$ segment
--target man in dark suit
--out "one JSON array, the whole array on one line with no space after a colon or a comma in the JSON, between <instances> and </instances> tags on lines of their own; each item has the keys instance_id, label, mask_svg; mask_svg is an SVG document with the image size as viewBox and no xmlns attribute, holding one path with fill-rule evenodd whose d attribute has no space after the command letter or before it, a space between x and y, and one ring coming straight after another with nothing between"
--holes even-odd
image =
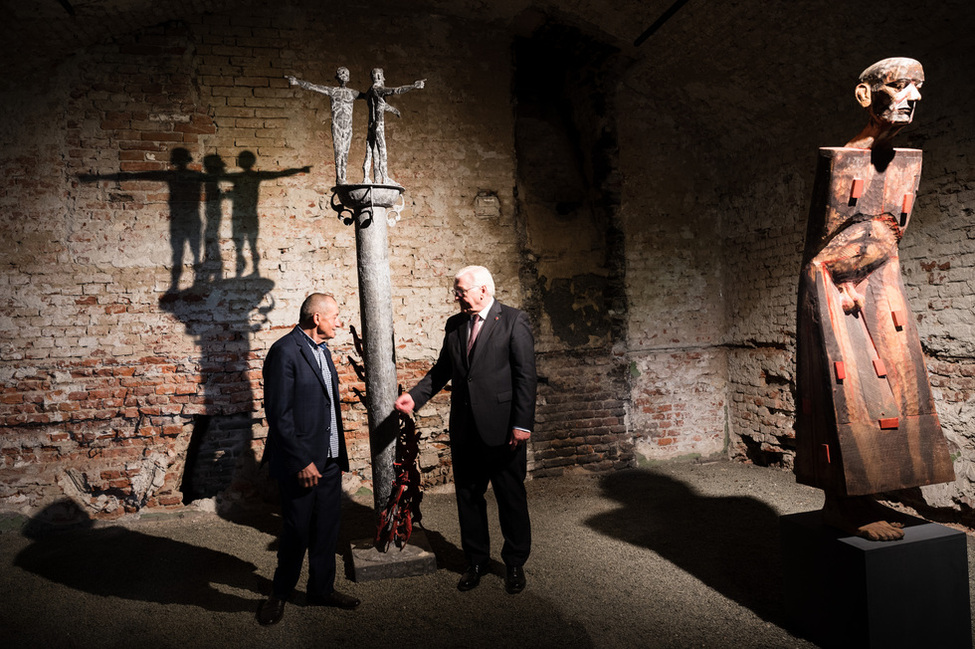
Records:
<instances>
[{"instance_id":1,"label":"man in dark suit","mask_svg":"<svg viewBox=\"0 0 975 649\"><path fill-rule=\"evenodd\" d=\"M461 312L447 319L443 344L437 362L413 389L397 398L395 409L408 414L423 405L450 381L452 385L449 428L462 546L469 565L457 585L462 592L476 587L489 566L490 548L485 492L490 481L497 501L504 544L500 553L506 565L505 589L513 595L522 591L526 583L523 567L530 553L531 531L524 480L527 472L527 442L534 424L536 382L533 335L525 313L494 301L494 281L488 269L471 265L456 273L452 292Z\"/></svg>"},{"instance_id":2,"label":"man in dark suit","mask_svg":"<svg viewBox=\"0 0 975 649\"><path fill-rule=\"evenodd\" d=\"M338 535L341 500L341 473L349 468L339 405L338 378L326 342L334 337L340 322L337 304L333 297L318 293L308 296L301 307L299 323L292 331L274 343L268 353L263 366L265 410L268 423L268 436L263 461L269 463L270 475L280 481L282 528L271 597L263 602L258 612L258 621L264 625L276 624L282 618L285 604L297 584L306 551L309 557L308 603L351 609L359 605L359 600L334 590L336 563L335 551Z\"/></svg>"}]
</instances>

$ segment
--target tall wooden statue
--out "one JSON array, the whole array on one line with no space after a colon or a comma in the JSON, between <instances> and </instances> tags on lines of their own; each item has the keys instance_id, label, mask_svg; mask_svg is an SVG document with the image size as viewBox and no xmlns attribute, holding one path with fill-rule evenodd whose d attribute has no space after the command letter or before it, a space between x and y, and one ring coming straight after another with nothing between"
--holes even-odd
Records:
<instances>
[{"instance_id":1,"label":"tall wooden statue","mask_svg":"<svg viewBox=\"0 0 975 649\"><path fill-rule=\"evenodd\" d=\"M873 64L860 75L855 97L870 114L868 126L845 146L820 148L798 297L796 458L795 473L799 482L823 489L826 497L823 513L826 524L874 540L897 540L904 534L892 511L879 505L869 495L954 480L954 473L934 403L916 327L901 279L898 245L910 220L921 172L921 150L893 148L890 141L898 131L911 122L924 77L920 62L905 58L889 58Z\"/></svg>"}]
</instances>

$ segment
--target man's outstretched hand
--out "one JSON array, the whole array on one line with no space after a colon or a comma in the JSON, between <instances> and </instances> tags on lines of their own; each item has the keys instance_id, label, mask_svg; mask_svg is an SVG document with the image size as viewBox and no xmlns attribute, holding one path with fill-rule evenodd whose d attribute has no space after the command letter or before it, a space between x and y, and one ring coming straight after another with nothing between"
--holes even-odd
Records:
<instances>
[{"instance_id":1,"label":"man's outstretched hand","mask_svg":"<svg viewBox=\"0 0 975 649\"><path fill-rule=\"evenodd\" d=\"M401 413L408 415L412 414L415 406L414 398L408 393L404 393L398 397L394 404L394 408Z\"/></svg>"}]
</instances>

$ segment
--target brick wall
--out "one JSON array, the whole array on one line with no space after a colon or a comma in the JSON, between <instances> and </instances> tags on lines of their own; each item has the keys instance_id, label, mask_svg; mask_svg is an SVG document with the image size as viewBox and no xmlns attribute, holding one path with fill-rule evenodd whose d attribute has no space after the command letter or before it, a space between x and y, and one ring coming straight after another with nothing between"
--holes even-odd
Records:
<instances>
[{"instance_id":1,"label":"brick wall","mask_svg":"<svg viewBox=\"0 0 975 649\"><path fill-rule=\"evenodd\" d=\"M618 360L604 354L540 355L537 369L543 381L539 388L536 432L529 454L529 469L535 477L559 475L567 468L577 466L590 470L602 471L631 466L636 459L626 421L627 384L624 367Z\"/></svg>"},{"instance_id":2,"label":"brick wall","mask_svg":"<svg viewBox=\"0 0 975 649\"><path fill-rule=\"evenodd\" d=\"M408 52L383 52L366 36L353 37L372 21L365 15L339 25L311 12L298 18L256 6L254 12L193 13L86 48L58 68L57 75L36 98L13 91L4 107L17 121L4 130L4 236L15 243L4 274L3 292L12 307L3 315L2 424L3 478L0 493L4 506L30 511L62 493L77 498L102 517L149 506L178 504L225 491L252 492L265 435L260 370L266 348L294 325L301 300L313 290L335 293L347 324L359 324L353 232L327 208L334 181L327 97L289 88L286 73L329 85L338 64L350 67L355 85L364 86L371 66L385 66L390 86L427 78L433 93L418 91L390 102L403 112L402 120L387 119L390 172L408 188L406 208L389 234L399 350L410 381L440 345L443 319L453 311L447 291L453 271L465 263L486 263L494 269L505 300L518 304L517 256L497 253L514 247L512 142L496 135L512 131L507 77L511 62L507 42L485 29L472 36L467 25L420 16L387 15L390 38L441 28ZM362 389L346 357L354 353L347 329L335 340L353 469L349 487L370 486L368 435L365 414L353 388ZM450 477L442 433L423 431L434 440L420 457L431 484ZM495 214L475 214L475 197L485 188L497 194L503 207ZM323 50L316 28L352 36ZM350 156L350 177L356 179L364 148L359 136ZM361 109L356 116L356 133L366 130ZM484 252L476 256L471 241L482 242ZM456 57L439 57L449 44ZM445 163L455 171L443 178Z\"/></svg>"},{"instance_id":3,"label":"brick wall","mask_svg":"<svg viewBox=\"0 0 975 649\"><path fill-rule=\"evenodd\" d=\"M902 144L926 150L920 196L901 254L907 288L920 328L942 420L956 456L957 482L923 490L933 507L972 508L972 379L975 240L971 121L966 118L972 90L952 76L968 59L960 26L973 9L950 2L933 10L918 0L892 3L883 28L865 24L862 10L807 0L772 9L760 2L686 6L638 49L632 39L658 16L647 3L576 3L559 11L437 2L433 13L380 1L339 11L301 0L276 8L265 3L188 0L145 8L122 0L79 9L70 24L55 2L18 17L24 37L0 87L0 231L5 241L0 322L0 508L29 512L67 494L103 517L215 496L246 499L264 494L267 482L258 465L266 435L260 370L266 349L293 326L301 300L313 290L336 294L345 323L359 328L354 233L328 209L334 177L327 97L288 86L286 74L331 86L337 65L351 69L353 87L366 88L371 67L384 67L390 86L427 78L427 87L390 100L404 115L387 119L390 174L407 188L406 205L389 232L399 382L409 388L434 360L453 305L448 290L455 269L476 262L494 270L501 301L527 310L536 334L540 383L537 427L529 453L532 476L556 475L573 466L607 471L650 459L726 454L741 460L788 467L791 463L796 288L816 147L841 143L861 127L862 114L852 101L852 78L871 61L907 50L927 65L929 90ZM352 467L346 489L371 488L366 414L358 399L352 338L346 327L335 341ZM444 392L420 413L421 471L427 486L451 481ZM348 176L357 181L363 155L364 111L357 109Z\"/></svg>"}]
</instances>

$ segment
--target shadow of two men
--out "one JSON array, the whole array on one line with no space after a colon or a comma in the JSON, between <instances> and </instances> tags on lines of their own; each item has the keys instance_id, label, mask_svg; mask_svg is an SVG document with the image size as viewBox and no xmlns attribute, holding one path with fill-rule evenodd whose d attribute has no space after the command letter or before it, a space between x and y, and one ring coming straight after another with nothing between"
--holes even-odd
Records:
<instances>
[{"instance_id":1,"label":"shadow of two men","mask_svg":"<svg viewBox=\"0 0 975 649\"><path fill-rule=\"evenodd\" d=\"M262 593L269 592L271 581L258 575L256 566L233 555L197 545L137 531L120 526L96 527L78 505L69 499L63 499L49 506L33 517L24 528L23 535L31 539L31 544L18 553L14 561L14 566L78 591L105 597L110 596L153 603L190 605L216 612L253 611Z\"/></svg>"}]
</instances>

